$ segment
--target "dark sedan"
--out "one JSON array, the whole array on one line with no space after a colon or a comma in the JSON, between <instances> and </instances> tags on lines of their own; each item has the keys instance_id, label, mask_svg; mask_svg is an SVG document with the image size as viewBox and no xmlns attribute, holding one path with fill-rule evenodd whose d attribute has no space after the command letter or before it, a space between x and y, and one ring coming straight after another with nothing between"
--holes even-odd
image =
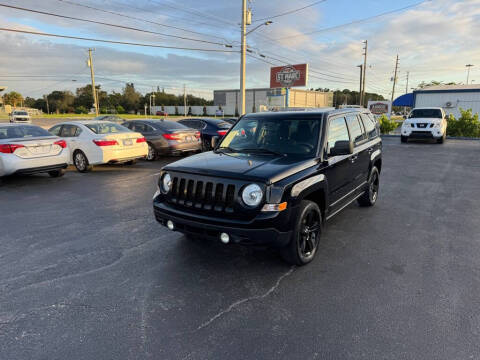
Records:
<instances>
[{"instance_id":1,"label":"dark sedan","mask_svg":"<svg viewBox=\"0 0 480 360\"><path fill-rule=\"evenodd\" d=\"M184 119L177 121L180 123L190 128L200 131L201 135L203 150L207 151L212 149L212 138L216 136L220 138L224 136L232 125L229 123L221 119L209 118L193 118L189 119Z\"/></svg>"},{"instance_id":2,"label":"dark sedan","mask_svg":"<svg viewBox=\"0 0 480 360\"><path fill-rule=\"evenodd\" d=\"M146 138L149 149L147 157L147 160L152 161L156 159L159 155L173 155L191 152L199 152L203 149L199 131L187 127L177 122L172 121L147 119L149 120L135 120L124 122L122 125L136 132L140 133Z\"/></svg>"}]
</instances>

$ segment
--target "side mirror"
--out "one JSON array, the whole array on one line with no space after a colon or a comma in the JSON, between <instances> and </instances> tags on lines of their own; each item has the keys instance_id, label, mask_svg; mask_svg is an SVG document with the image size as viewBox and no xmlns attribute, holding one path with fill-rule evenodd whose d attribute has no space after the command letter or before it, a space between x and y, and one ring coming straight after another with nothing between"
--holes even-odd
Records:
<instances>
[{"instance_id":1,"label":"side mirror","mask_svg":"<svg viewBox=\"0 0 480 360\"><path fill-rule=\"evenodd\" d=\"M353 142L354 141L336 141L334 147L330 149L330 155L333 156L348 155L353 154L354 147Z\"/></svg>"},{"instance_id":2,"label":"side mirror","mask_svg":"<svg viewBox=\"0 0 480 360\"><path fill-rule=\"evenodd\" d=\"M215 149L217 144L218 144L219 137L217 136L212 136L211 142L211 146L214 150Z\"/></svg>"}]
</instances>

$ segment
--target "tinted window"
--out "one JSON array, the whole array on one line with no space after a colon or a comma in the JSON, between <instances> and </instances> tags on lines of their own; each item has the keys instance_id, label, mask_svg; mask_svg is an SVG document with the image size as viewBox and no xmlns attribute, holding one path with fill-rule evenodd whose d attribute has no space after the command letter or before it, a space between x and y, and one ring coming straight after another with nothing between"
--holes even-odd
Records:
<instances>
[{"instance_id":1,"label":"tinted window","mask_svg":"<svg viewBox=\"0 0 480 360\"><path fill-rule=\"evenodd\" d=\"M181 121L182 124L188 127L195 129L200 130L204 128L204 124L203 121L194 119L195 120L189 120Z\"/></svg>"},{"instance_id":2,"label":"tinted window","mask_svg":"<svg viewBox=\"0 0 480 360\"><path fill-rule=\"evenodd\" d=\"M0 126L0 139L26 138L33 137L52 136L49 132L39 127L35 126L14 126L16 127L8 126L10 127L4 126Z\"/></svg>"},{"instance_id":3,"label":"tinted window","mask_svg":"<svg viewBox=\"0 0 480 360\"><path fill-rule=\"evenodd\" d=\"M137 122L133 122L133 126L129 128L132 129L133 131L140 132L146 132L146 128L145 124Z\"/></svg>"},{"instance_id":4,"label":"tinted window","mask_svg":"<svg viewBox=\"0 0 480 360\"><path fill-rule=\"evenodd\" d=\"M350 131L350 135L354 142L357 143L365 139L364 134L363 128L360 123L358 118L357 115L349 115L346 117L348 126Z\"/></svg>"},{"instance_id":5,"label":"tinted window","mask_svg":"<svg viewBox=\"0 0 480 360\"><path fill-rule=\"evenodd\" d=\"M442 113L440 109L414 109L411 113L409 117L410 118L442 118Z\"/></svg>"},{"instance_id":6,"label":"tinted window","mask_svg":"<svg viewBox=\"0 0 480 360\"><path fill-rule=\"evenodd\" d=\"M329 155L331 149L332 149L337 141L350 141L349 134L345 120L342 116L341 118L337 118L330 121L328 133L328 138L327 151Z\"/></svg>"},{"instance_id":7,"label":"tinted window","mask_svg":"<svg viewBox=\"0 0 480 360\"><path fill-rule=\"evenodd\" d=\"M368 138L373 138L377 136L376 126L376 122L366 114L361 114L361 118L363 122L365 130L367 134Z\"/></svg>"},{"instance_id":8,"label":"tinted window","mask_svg":"<svg viewBox=\"0 0 480 360\"><path fill-rule=\"evenodd\" d=\"M155 127L156 129L164 131L167 130L183 130L188 128L189 127L186 123L182 121L180 124L180 122L168 121L164 120L166 121L160 121L153 123L152 121L151 125Z\"/></svg>"},{"instance_id":9,"label":"tinted window","mask_svg":"<svg viewBox=\"0 0 480 360\"><path fill-rule=\"evenodd\" d=\"M85 124L86 127L96 134L106 134L115 133L127 132L131 131L127 128L123 126L113 123L88 123L90 124Z\"/></svg>"},{"instance_id":10,"label":"tinted window","mask_svg":"<svg viewBox=\"0 0 480 360\"><path fill-rule=\"evenodd\" d=\"M48 131L52 134L56 136L60 136L60 132L62 127L62 125L57 125L53 127Z\"/></svg>"},{"instance_id":11,"label":"tinted window","mask_svg":"<svg viewBox=\"0 0 480 360\"><path fill-rule=\"evenodd\" d=\"M63 125L63 127L61 131L61 136L64 137L73 137L77 136L76 134L77 130L77 126L73 125Z\"/></svg>"}]
</instances>

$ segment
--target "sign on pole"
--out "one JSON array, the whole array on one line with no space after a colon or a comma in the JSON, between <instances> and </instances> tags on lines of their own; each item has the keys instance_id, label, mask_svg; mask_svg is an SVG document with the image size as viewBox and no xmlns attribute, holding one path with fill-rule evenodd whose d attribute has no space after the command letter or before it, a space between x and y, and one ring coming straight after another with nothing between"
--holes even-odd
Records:
<instances>
[{"instance_id":1,"label":"sign on pole","mask_svg":"<svg viewBox=\"0 0 480 360\"><path fill-rule=\"evenodd\" d=\"M288 88L292 87L305 86L307 85L308 77L308 64L298 64L294 65L290 65L275 67L271 67L270 82L270 88L275 88L284 87Z\"/></svg>"},{"instance_id":2,"label":"sign on pole","mask_svg":"<svg viewBox=\"0 0 480 360\"><path fill-rule=\"evenodd\" d=\"M391 101L368 101L368 108L372 114L376 116L380 116L384 114L390 117L391 113L392 105Z\"/></svg>"}]
</instances>

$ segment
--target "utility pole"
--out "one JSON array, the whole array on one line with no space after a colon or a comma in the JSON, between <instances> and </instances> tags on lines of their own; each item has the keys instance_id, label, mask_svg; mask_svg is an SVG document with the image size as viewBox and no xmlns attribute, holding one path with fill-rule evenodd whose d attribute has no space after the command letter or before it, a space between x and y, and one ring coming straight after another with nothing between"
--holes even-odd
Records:
<instances>
[{"instance_id":1,"label":"utility pole","mask_svg":"<svg viewBox=\"0 0 480 360\"><path fill-rule=\"evenodd\" d=\"M364 58L364 62L362 70L363 70L362 83L362 87L361 104L360 104L362 107L365 101L365 87L366 75L367 61L368 41L366 40L362 43L364 43L364 49L363 47L364 53L363 52Z\"/></svg>"},{"instance_id":2,"label":"utility pole","mask_svg":"<svg viewBox=\"0 0 480 360\"><path fill-rule=\"evenodd\" d=\"M467 79L466 83L467 85L469 84L469 80L470 68L474 66L473 64L468 64L464 66L468 67L467 68Z\"/></svg>"},{"instance_id":3,"label":"utility pole","mask_svg":"<svg viewBox=\"0 0 480 360\"><path fill-rule=\"evenodd\" d=\"M50 114L49 110L48 95L44 95L46 102L47 110L47 114Z\"/></svg>"},{"instance_id":4,"label":"utility pole","mask_svg":"<svg viewBox=\"0 0 480 360\"><path fill-rule=\"evenodd\" d=\"M186 86L184 83L184 114L185 118L187 116L187 112L186 108L187 104L186 91Z\"/></svg>"},{"instance_id":5,"label":"utility pole","mask_svg":"<svg viewBox=\"0 0 480 360\"><path fill-rule=\"evenodd\" d=\"M94 69L92 57L92 53L93 49L89 49L89 59L87 63L90 68L91 72L92 91L94 102L96 116L100 115L99 114L99 110L97 98L96 93L95 81L94 76Z\"/></svg>"},{"instance_id":6,"label":"utility pole","mask_svg":"<svg viewBox=\"0 0 480 360\"><path fill-rule=\"evenodd\" d=\"M361 64L356 66L360 68L360 76L359 93L359 104L361 107L362 103L362 87L363 69L363 65Z\"/></svg>"},{"instance_id":7,"label":"utility pole","mask_svg":"<svg viewBox=\"0 0 480 360\"><path fill-rule=\"evenodd\" d=\"M240 108L239 115L241 116L245 114L246 102L245 95L245 86L246 64L246 34L247 12L247 0L242 0L242 9L241 32L241 56L240 79Z\"/></svg>"},{"instance_id":8,"label":"utility pole","mask_svg":"<svg viewBox=\"0 0 480 360\"><path fill-rule=\"evenodd\" d=\"M409 73L407 70L406 85L406 92L404 93L408 93L409 83Z\"/></svg>"},{"instance_id":9,"label":"utility pole","mask_svg":"<svg viewBox=\"0 0 480 360\"><path fill-rule=\"evenodd\" d=\"M395 89L397 79L397 75L398 67L399 57L397 53L396 62L394 75L393 82L392 94L391 99L391 100L393 104Z\"/></svg>"}]
</instances>

